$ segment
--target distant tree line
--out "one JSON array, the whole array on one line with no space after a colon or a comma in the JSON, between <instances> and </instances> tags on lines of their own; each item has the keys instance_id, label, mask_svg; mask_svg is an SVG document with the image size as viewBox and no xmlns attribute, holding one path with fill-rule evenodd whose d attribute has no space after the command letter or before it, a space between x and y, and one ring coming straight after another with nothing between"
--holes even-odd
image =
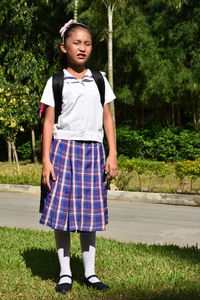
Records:
<instances>
[{"instance_id":1,"label":"distant tree line","mask_svg":"<svg viewBox=\"0 0 200 300\"><path fill-rule=\"evenodd\" d=\"M117 98L115 110L117 127L126 125L133 129L144 129L156 124L164 126L181 126L188 129L198 129L200 124L200 103L199 99L200 91L200 53L199 36L200 2L189 0L180 7L177 2L177 7L169 6L176 1L140 0L127 0L125 1L116 1L115 9L113 13L113 47L114 88ZM31 140L39 139L39 122L38 111L40 99L44 85L48 77L59 68L59 29L68 19L73 18L74 8L74 0L2 0L0 4L0 54L1 58L0 69L0 134L2 142L1 155L6 152L6 142L13 150L9 153L14 153L16 149L15 145L21 145L24 141ZM91 1L79 0L78 7L78 20L89 25L94 33L94 48L90 64L100 70L107 71L107 45L108 33L107 8L104 1L97 0Z\"/></svg>"}]
</instances>

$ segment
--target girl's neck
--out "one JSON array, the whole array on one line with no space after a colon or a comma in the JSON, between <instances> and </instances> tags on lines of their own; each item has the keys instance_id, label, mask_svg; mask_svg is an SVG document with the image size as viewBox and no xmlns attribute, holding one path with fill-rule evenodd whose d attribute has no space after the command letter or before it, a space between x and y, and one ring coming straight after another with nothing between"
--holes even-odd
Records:
<instances>
[{"instance_id":1,"label":"girl's neck","mask_svg":"<svg viewBox=\"0 0 200 300\"><path fill-rule=\"evenodd\" d=\"M85 74L87 70L88 69L84 66L80 66L76 67L72 66L68 66L67 69L68 72L72 75L77 78L82 78Z\"/></svg>"}]
</instances>

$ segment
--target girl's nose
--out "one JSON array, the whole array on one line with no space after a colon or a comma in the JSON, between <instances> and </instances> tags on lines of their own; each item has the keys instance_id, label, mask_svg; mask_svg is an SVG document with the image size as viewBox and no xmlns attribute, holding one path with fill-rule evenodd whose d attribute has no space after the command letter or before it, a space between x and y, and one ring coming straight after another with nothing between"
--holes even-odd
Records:
<instances>
[{"instance_id":1,"label":"girl's nose","mask_svg":"<svg viewBox=\"0 0 200 300\"><path fill-rule=\"evenodd\" d=\"M85 45L83 44L81 44L79 48L80 51L85 52Z\"/></svg>"}]
</instances>

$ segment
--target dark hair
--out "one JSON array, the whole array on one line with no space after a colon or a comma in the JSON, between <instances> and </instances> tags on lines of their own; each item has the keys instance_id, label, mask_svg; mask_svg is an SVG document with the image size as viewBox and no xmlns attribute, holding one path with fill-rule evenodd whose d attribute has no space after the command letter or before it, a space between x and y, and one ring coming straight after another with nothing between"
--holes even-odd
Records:
<instances>
[{"instance_id":1,"label":"dark hair","mask_svg":"<svg viewBox=\"0 0 200 300\"><path fill-rule=\"evenodd\" d=\"M85 25L81 23L79 23L75 24L77 23L70 25L70 27L65 31L64 35L64 39L61 41L65 43L66 39L69 37L71 32L75 29L79 27L86 30L90 33L91 38L92 38L92 34L91 31L88 26ZM67 58L66 54L61 51L60 52L60 63L62 68L67 68Z\"/></svg>"},{"instance_id":2,"label":"dark hair","mask_svg":"<svg viewBox=\"0 0 200 300\"><path fill-rule=\"evenodd\" d=\"M82 29L86 29L90 34L92 39L92 34L90 28L87 26L81 23L76 23L71 25L70 26L67 30L66 30L64 34L64 40L63 38L64 43L65 41L69 36L72 30L77 29L75 28L81 27Z\"/></svg>"}]
</instances>

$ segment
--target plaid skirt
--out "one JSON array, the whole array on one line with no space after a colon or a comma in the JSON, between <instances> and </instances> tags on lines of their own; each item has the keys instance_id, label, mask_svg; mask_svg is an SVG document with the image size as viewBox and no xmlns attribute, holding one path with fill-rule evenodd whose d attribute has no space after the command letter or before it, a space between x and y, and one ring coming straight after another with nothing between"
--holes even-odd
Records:
<instances>
[{"instance_id":1,"label":"plaid skirt","mask_svg":"<svg viewBox=\"0 0 200 300\"><path fill-rule=\"evenodd\" d=\"M54 229L69 231L100 231L105 230L105 226L108 222L107 195L106 187L105 164L105 156L103 144L96 142L91 142L64 140L55 140L52 141L50 157L57 178L55 182L51 181L51 190L45 194L40 223L49 226Z\"/></svg>"}]
</instances>

